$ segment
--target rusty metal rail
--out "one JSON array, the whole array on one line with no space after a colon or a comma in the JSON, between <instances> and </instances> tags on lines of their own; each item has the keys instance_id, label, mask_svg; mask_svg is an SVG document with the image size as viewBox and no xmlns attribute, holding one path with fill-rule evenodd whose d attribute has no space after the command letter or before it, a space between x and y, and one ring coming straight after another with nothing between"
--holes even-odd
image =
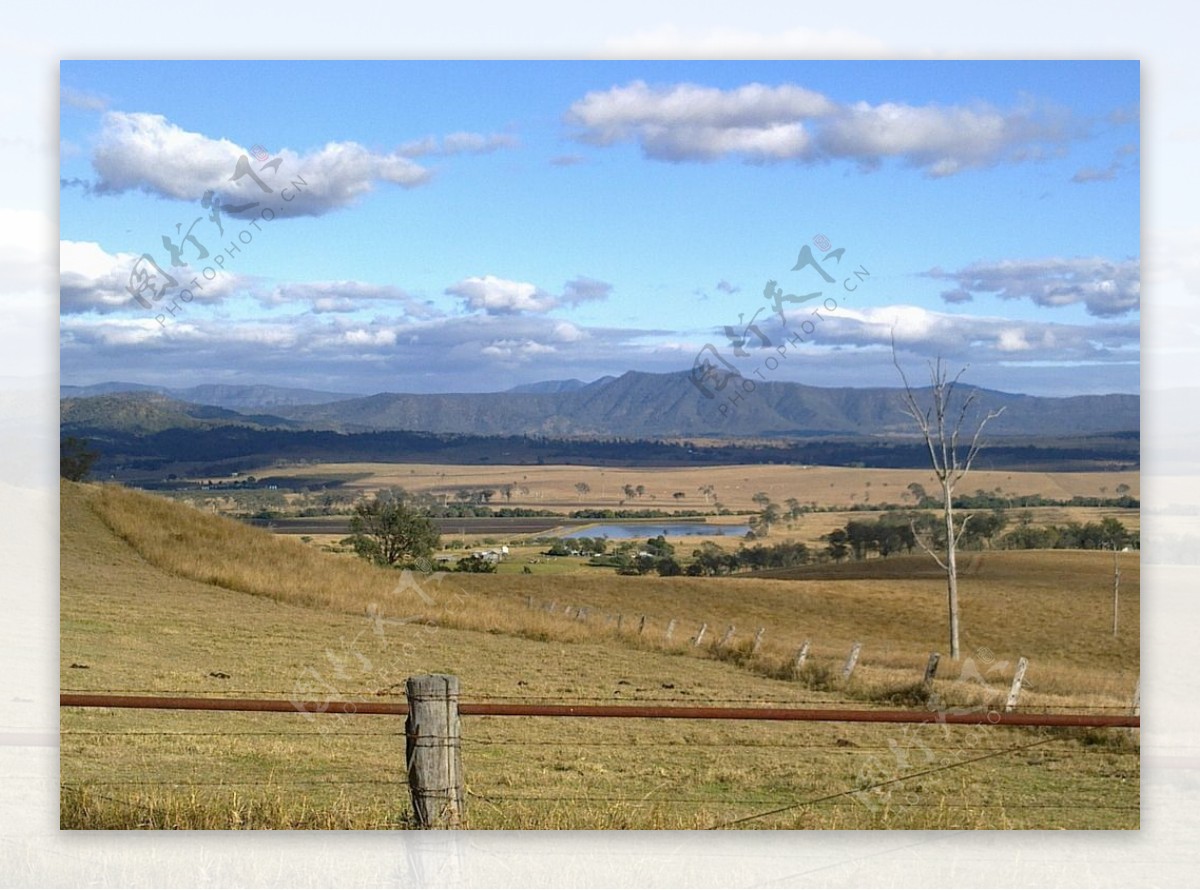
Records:
<instances>
[{"instance_id":1,"label":"rusty metal rail","mask_svg":"<svg viewBox=\"0 0 1200 890\"><path fill-rule=\"evenodd\" d=\"M1140 715L1023 713L975 710L965 711L834 709L760 707L730 707L618 705L571 705L461 702L458 706L460 716L574 717L609 718L798 721L813 722L934 724L1045 727L1089 727L1140 728ZM261 699L195 698L62 693L59 700L62 707L134 708L321 714L406 716L409 710L407 703L370 701L298 701Z\"/></svg>"}]
</instances>

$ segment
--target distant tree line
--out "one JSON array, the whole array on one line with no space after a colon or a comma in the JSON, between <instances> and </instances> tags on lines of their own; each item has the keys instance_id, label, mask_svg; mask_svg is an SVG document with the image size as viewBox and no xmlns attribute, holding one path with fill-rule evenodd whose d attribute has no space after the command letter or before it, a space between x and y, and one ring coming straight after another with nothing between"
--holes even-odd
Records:
<instances>
[{"instance_id":1,"label":"distant tree line","mask_svg":"<svg viewBox=\"0 0 1200 890\"><path fill-rule=\"evenodd\" d=\"M1116 518L1108 517L1098 522L1081 523L1074 521L1061 525L1034 526L1028 514L1021 516L1016 527L1004 533L1009 524L1009 517L1000 509L971 515L966 521L958 546L962 550L1001 549L1119 549L1140 547L1140 533L1130 530ZM853 520L824 536L826 557L836 562L848 559L861 560L875 555L885 557L898 553L911 553L918 544L918 535L929 546L936 549L945 545L944 528L932 514L890 513L873 521Z\"/></svg>"}]
</instances>

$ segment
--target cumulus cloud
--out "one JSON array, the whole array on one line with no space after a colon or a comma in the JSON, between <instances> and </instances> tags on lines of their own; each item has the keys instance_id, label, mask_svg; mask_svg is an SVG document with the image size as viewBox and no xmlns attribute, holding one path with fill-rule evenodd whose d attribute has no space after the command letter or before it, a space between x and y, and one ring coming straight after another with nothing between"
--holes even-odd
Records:
<instances>
[{"instance_id":1,"label":"cumulus cloud","mask_svg":"<svg viewBox=\"0 0 1200 890\"><path fill-rule=\"evenodd\" d=\"M66 315L88 312L108 313L125 311L143 313L147 311L134 297L129 288L142 255L122 252L110 254L95 242L60 241L59 250L60 313ZM178 268L160 268L163 275L151 272L151 267L142 261L140 265L152 277L153 291L142 291L143 298L152 304L177 298L180 291L195 275L194 271L183 272ZM222 301L246 285L246 278L223 272L199 288L190 288L193 303L213 303ZM157 299L153 294L161 290Z\"/></svg>"},{"instance_id":2,"label":"cumulus cloud","mask_svg":"<svg viewBox=\"0 0 1200 890\"><path fill-rule=\"evenodd\" d=\"M1004 300L1027 299L1039 306L1052 307L1083 304L1089 314L1099 317L1115 317L1140 309L1140 263L1136 260L1114 261L1102 258L1050 258L1037 260L1008 260L994 263L980 262L949 272L936 268L924 274L935 279L953 281L956 286L941 295L948 302L963 302L978 293L991 293Z\"/></svg>"},{"instance_id":3,"label":"cumulus cloud","mask_svg":"<svg viewBox=\"0 0 1200 890\"><path fill-rule=\"evenodd\" d=\"M612 288L610 284L582 276L567 282L559 295L552 294L531 283L510 280L488 275L470 277L448 287L445 292L449 295L461 298L467 310L484 312L493 315L503 315L529 313L544 313L562 306L576 305L581 302L606 299Z\"/></svg>"},{"instance_id":4,"label":"cumulus cloud","mask_svg":"<svg viewBox=\"0 0 1200 890\"><path fill-rule=\"evenodd\" d=\"M602 146L629 140L638 141L648 156L665 160L707 160L735 152L756 159L781 159L799 156L808 148L809 138L802 121L831 113L836 105L818 93L791 85L772 87L752 83L730 91L684 83L668 88L654 88L639 80L627 86L592 92L572 105L566 119L578 128L577 135L582 141Z\"/></svg>"},{"instance_id":5,"label":"cumulus cloud","mask_svg":"<svg viewBox=\"0 0 1200 890\"><path fill-rule=\"evenodd\" d=\"M508 314L529 312L542 313L558 305L556 298L531 283L513 281L488 275L481 277L469 277L447 288L446 293L463 299L465 306L470 310L482 310L489 314Z\"/></svg>"},{"instance_id":6,"label":"cumulus cloud","mask_svg":"<svg viewBox=\"0 0 1200 890\"><path fill-rule=\"evenodd\" d=\"M846 347L890 347L893 336L898 347L926 356L938 355L977 362L997 361L1044 362L1126 362L1137 359L1141 329L1137 323L1102 323L1078 325L941 313L914 306L898 305L856 310L843 307L828 316L815 332L813 338L820 345ZM804 316L796 315L795 324Z\"/></svg>"},{"instance_id":7,"label":"cumulus cloud","mask_svg":"<svg viewBox=\"0 0 1200 890\"><path fill-rule=\"evenodd\" d=\"M208 191L218 195L228 214L233 207L255 205L241 215L257 215L262 207L271 207L278 216L318 216L349 205L383 182L410 189L428 182L431 172L399 153L379 154L353 142L330 142L320 149L301 155L289 149L281 149L269 160L257 160L250 151L227 139L216 139L185 130L158 114L111 112L104 114L102 130L91 161L99 178L91 187L97 195L138 190L163 197L199 202Z\"/></svg>"},{"instance_id":8,"label":"cumulus cloud","mask_svg":"<svg viewBox=\"0 0 1200 890\"><path fill-rule=\"evenodd\" d=\"M521 363L526 363L536 358L557 352L554 346L527 339L519 340L502 339L493 341L480 350L481 355L500 360L506 363L514 362Z\"/></svg>"},{"instance_id":9,"label":"cumulus cloud","mask_svg":"<svg viewBox=\"0 0 1200 890\"><path fill-rule=\"evenodd\" d=\"M1059 114L1030 106L1003 110L981 103L954 106L898 104L838 103L821 94L795 85L768 86L755 83L727 90L688 84L654 87L638 82L588 94L571 105L566 117L580 141L603 146L626 141L637 142L648 157L674 162L711 160L734 155L753 162L850 160L869 170L892 157L933 177L951 176L964 170L1038 158L1059 151L1079 130Z\"/></svg>"},{"instance_id":10,"label":"cumulus cloud","mask_svg":"<svg viewBox=\"0 0 1200 890\"><path fill-rule=\"evenodd\" d=\"M443 314L428 302L419 300L397 286L378 285L357 281L316 281L281 284L256 295L263 305L272 306L306 305L313 313L345 313L358 311L373 306L378 306L382 309L400 310L406 317L421 319L436 317Z\"/></svg>"},{"instance_id":11,"label":"cumulus cloud","mask_svg":"<svg viewBox=\"0 0 1200 890\"><path fill-rule=\"evenodd\" d=\"M582 326L547 316L475 314L418 319L389 313L392 305L381 301L379 315L370 321L345 315L304 312L285 317L233 318L186 313L162 326L145 313L136 318L86 313L63 316L61 323L61 366L64 381L111 379L142 380L148 368L168 368L177 385L220 379L233 368L244 379L354 391L483 391L504 389L516 383L583 375L593 377L643 364L638 358L648 354L642 341L660 331ZM664 361L659 370L678 370Z\"/></svg>"},{"instance_id":12,"label":"cumulus cloud","mask_svg":"<svg viewBox=\"0 0 1200 890\"><path fill-rule=\"evenodd\" d=\"M429 136L403 144L397 149L397 153L406 157L437 156L451 156L463 154L487 154L503 148L514 148L520 143L514 135L497 133L491 134L481 134L469 132L456 132L443 137Z\"/></svg>"}]
</instances>

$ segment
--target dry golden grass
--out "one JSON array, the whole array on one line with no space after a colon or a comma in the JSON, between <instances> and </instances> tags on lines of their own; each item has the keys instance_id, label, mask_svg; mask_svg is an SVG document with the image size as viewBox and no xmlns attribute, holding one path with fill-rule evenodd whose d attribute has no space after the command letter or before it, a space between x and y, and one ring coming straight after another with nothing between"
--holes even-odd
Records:
<instances>
[{"instance_id":1,"label":"dry golden grass","mask_svg":"<svg viewBox=\"0 0 1200 890\"><path fill-rule=\"evenodd\" d=\"M752 495L762 491L782 506L790 498L824 507L848 506L855 503L905 503L906 487L915 481L935 493L937 484L929 471L914 469L887 469L783 465L625 468L565 465L499 465L477 466L424 464L322 463L292 467L263 467L245 474L258 476L335 477L347 479L346 490L368 492L397 485L413 492L453 496L457 490L514 487L511 506L559 510L624 507L634 509L712 509L713 499L734 511L757 511ZM1134 499L1140 496L1139 472L1050 473L977 470L968 476L962 493L1000 490L1006 494L1040 495L1063 501L1076 496L1117 498L1116 487L1125 483ZM628 500L622 488L627 485L645 487L645 495ZM707 484L715 487L715 498L706 498L699 489ZM575 489L576 483L586 483L591 490L581 496ZM510 504L498 493L492 503L503 506ZM673 498L674 492L684 492L684 499Z\"/></svg>"},{"instance_id":2,"label":"dry golden grass","mask_svg":"<svg viewBox=\"0 0 1200 890\"><path fill-rule=\"evenodd\" d=\"M868 653L858 679L867 691L874 671L918 672L928 652L944 648L944 580L927 557L893 557L829 568L811 567L791 573L796 580L625 577L603 570L567 575L424 576L374 567L355 559L330 557L305 544L128 489L102 485L93 492L96 514L149 561L176 576L290 603L328 608L357 615L400 616L442 626L563 642L608 641L619 637L624 646L723 657L722 652L690 645L687 639L707 623L706 640L714 644L730 624L741 629L741 639L765 627L764 644L754 658L736 659L768 677L784 673L802 639L812 639L814 660L842 658L854 640L863 642ZM1123 554L1120 636L1111 637L1112 554L1075 551L963 553L962 570L963 653L989 652L993 672L1023 656L1036 659L1028 701L1051 705L1083 695L1080 703L1118 703L1132 686L1137 670L1140 598L1138 553ZM589 609L590 621L573 620L563 613L566 607ZM974 704L975 689L946 690L964 695ZM665 628L674 619L678 627L668 641ZM648 618L642 635L635 630L643 614Z\"/></svg>"},{"instance_id":3,"label":"dry golden grass","mask_svg":"<svg viewBox=\"0 0 1200 890\"><path fill-rule=\"evenodd\" d=\"M62 499L61 684L71 690L315 698L396 695L405 676L427 672L456 673L471 699L823 703L863 699L904 703L941 626L936 579L888 579L879 560L879 578L792 580L623 578L615 576L453 576L396 592L398 572L378 569L135 492L67 484ZM752 821L745 827L816 828L1137 827L1137 757L1128 734L1060 737L1027 751L1003 752L1044 740L1038 733L957 728L475 718L463 720L471 828L701 828L786 805L862 788L878 780L997 752L985 762ZM62 750L64 827L404 827L408 820L400 727L390 718L64 709ZM974 612L965 612L968 646L985 683L957 677L964 665L949 666L935 689L947 701L981 701L1007 687L1007 673L987 668L1021 653L1031 658L1029 704L1124 702L1137 672L1136 623L1126 625L1111 652L1097 635L1104 616L1086 614L1088 563L1005 562L1009 554L989 554L970 577ZM814 657L800 682L774 677L802 636L814 638ZM686 644L701 620L714 640L728 621L740 629L731 652ZM861 666L847 686L830 676L854 638L865 642ZM552 599L593 610L586 623L537 608ZM1137 620L1136 566L1125 566L1123 594ZM760 658L745 658L749 636L759 624L769 627ZM1079 632L1061 637L1048 624L1065 623L1075 608ZM675 644L664 646L661 630L672 615L680 619ZM649 614L647 634L638 638L631 615ZM604 615L626 615L621 636ZM993 649L992 663L977 656L981 645ZM1026 598L1013 600L1012 588L1029 586Z\"/></svg>"}]
</instances>

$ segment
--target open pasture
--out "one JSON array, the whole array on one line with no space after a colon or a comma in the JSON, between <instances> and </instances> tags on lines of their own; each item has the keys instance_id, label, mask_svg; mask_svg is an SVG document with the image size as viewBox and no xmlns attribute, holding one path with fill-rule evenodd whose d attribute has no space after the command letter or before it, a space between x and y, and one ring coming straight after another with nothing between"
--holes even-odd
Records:
<instances>
[{"instance_id":1,"label":"open pasture","mask_svg":"<svg viewBox=\"0 0 1200 890\"><path fill-rule=\"evenodd\" d=\"M464 700L573 701L908 706L927 653L940 646L944 619L940 584L898 560L871 560L840 576L783 580L622 578L614 575L408 576L337 556L138 492L64 484L62 506L61 674L64 690L285 698L398 698L407 675L440 671L460 676ZM470 828L708 828L774 810L781 812L736 824L745 828L1137 827L1138 749L1132 733L814 724L463 718ZM222 827L397 828L409 824L401 723L391 718L63 709L62 824L66 827ZM1126 708L1138 673L1138 573L1135 553L1123 568L1121 634L1111 639L1104 554L986 553L963 579L965 650L962 663L946 662L933 689L948 705L981 705L1003 696L1015 657L1031 660L1023 709ZM702 622L712 638L732 623L738 634L726 652L689 642ZM793 678L782 668L805 637L814 641L808 670ZM847 683L835 671L853 640L864 642L861 666ZM748 636L766 627L762 651L750 654ZM588 609L587 621L562 613L564 604ZM649 618L640 636L632 617Z\"/></svg>"},{"instance_id":2,"label":"open pasture","mask_svg":"<svg viewBox=\"0 0 1200 890\"><path fill-rule=\"evenodd\" d=\"M936 483L929 470L777 465L702 466L627 468L566 465L454 465L390 463L318 464L264 467L245 473L260 478L275 477L345 479L344 490L365 493L396 486L453 500L458 490L493 490L491 505L567 511L588 508L681 510L713 510L718 503L734 512L760 509L752 498L760 491L782 506L792 497L801 503L833 508L876 503L913 504L908 485L916 483L935 495ZM971 472L959 493L985 492L1021 495L1039 494L1049 499L1066 500L1076 496L1117 498L1124 493L1139 498L1138 471L1071 473L992 471L981 469Z\"/></svg>"}]
</instances>

